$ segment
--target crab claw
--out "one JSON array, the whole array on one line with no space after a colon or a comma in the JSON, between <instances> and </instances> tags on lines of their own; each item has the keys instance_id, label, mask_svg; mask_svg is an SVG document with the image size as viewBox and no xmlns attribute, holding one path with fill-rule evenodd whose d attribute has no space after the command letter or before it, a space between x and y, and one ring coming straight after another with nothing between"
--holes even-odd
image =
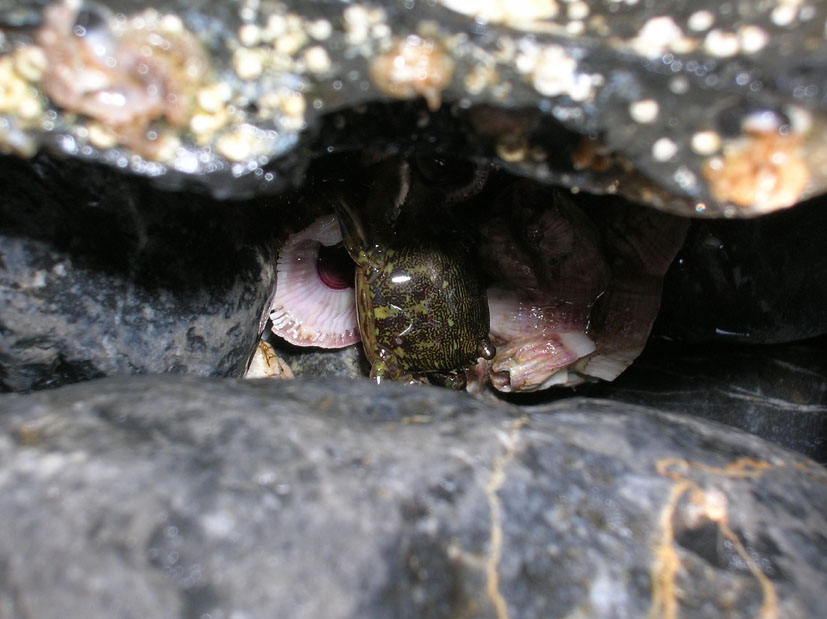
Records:
<instances>
[{"instance_id":1,"label":"crab claw","mask_svg":"<svg viewBox=\"0 0 827 619\"><path fill-rule=\"evenodd\" d=\"M342 250L339 256L336 247L342 240L339 224L333 214L318 219L307 228L289 237L279 251L276 286L269 313L274 334L297 346L313 346L323 348L341 348L360 341L353 283L353 263Z\"/></svg>"}]
</instances>

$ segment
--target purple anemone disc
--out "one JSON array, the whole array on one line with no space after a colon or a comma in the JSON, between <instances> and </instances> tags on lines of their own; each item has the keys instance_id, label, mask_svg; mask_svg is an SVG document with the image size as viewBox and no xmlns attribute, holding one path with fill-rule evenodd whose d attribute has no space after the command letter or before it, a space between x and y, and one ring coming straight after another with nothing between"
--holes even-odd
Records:
<instances>
[{"instance_id":1,"label":"purple anemone disc","mask_svg":"<svg viewBox=\"0 0 827 619\"><path fill-rule=\"evenodd\" d=\"M311 346L323 348L341 348L360 341L355 298L352 266L349 274L345 271L349 257L344 253L339 254L336 248L341 246L341 233L335 216L328 215L319 218L304 230L290 236L279 250L275 292L269 313L274 334L297 346Z\"/></svg>"},{"instance_id":2,"label":"purple anemone disc","mask_svg":"<svg viewBox=\"0 0 827 619\"><path fill-rule=\"evenodd\" d=\"M353 262L342 245L338 244L334 246L321 245L318 250L316 265L317 274L321 282L332 290L342 290L354 287L355 268Z\"/></svg>"}]
</instances>

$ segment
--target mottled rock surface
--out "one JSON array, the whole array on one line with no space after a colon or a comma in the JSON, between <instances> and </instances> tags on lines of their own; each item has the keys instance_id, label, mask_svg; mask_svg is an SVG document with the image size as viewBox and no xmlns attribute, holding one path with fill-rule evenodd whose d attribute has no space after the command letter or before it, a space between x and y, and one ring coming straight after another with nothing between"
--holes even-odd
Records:
<instances>
[{"instance_id":1,"label":"mottled rock surface","mask_svg":"<svg viewBox=\"0 0 827 619\"><path fill-rule=\"evenodd\" d=\"M105 375L167 372L227 376L240 376L255 344L259 317L273 279L274 225L267 211L253 206L221 202L185 192L168 193L149 186L145 180L126 176L107 168L40 158L31 163L5 156L0 161L0 343L0 389L19 391L54 386Z\"/></svg>"},{"instance_id":2,"label":"mottled rock surface","mask_svg":"<svg viewBox=\"0 0 827 619\"><path fill-rule=\"evenodd\" d=\"M6 617L449 617L652 616L814 617L820 615L827 578L827 473L813 462L751 436L701 421L598 400L572 400L526 412L512 407L484 405L464 395L442 390L349 381L250 383L188 377L139 377L104 380L27 395L0 395L0 522L0 613Z\"/></svg>"}]
</instances>

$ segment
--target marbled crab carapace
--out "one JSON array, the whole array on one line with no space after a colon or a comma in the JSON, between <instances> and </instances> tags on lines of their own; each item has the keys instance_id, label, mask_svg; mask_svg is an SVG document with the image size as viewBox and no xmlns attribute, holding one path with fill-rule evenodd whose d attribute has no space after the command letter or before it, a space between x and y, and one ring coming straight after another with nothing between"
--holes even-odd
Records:
<instances>
[{"instance_id":1,"label":"marbled crab carapace","mask_svg":"<svg viewBox=\"0 0 827 619\"><path fill-rule=\"evenodd\" d=\"M427 374L435 382L458 389L464 388L466 383L465 370L479 358L492 359L495 352L488 338L489 319L485 288L468 251L459 245L418 238L378 239L367 234L357 215L343 202L338 210L345 246L356 264L355 288L360 330L365 353L371 364L371 376L379 382L386 378L404 382L422 382Z\"/></svg>"},{"instance_id":2,"label":"marbled crab carapace","mask_svg":"<svg viewBox=\"0 0 827 619\"><path fill-rule=\"evenodd\" d=\"M342 242L357 268L351 289L340 285L336 293L351 324L358 313L358 327L373 378L436 383L476 391L525 392L599 379L614 380L641 352L657 313L662 278L681 244L688 224L685 220L613 199L578 196L545 185L435 158L386 158L369 166L362 194L345 189L330 199L343 234L317 241L304 258L303 287L332 290L318 249ZM279 271L284 298L300 287L286 264L297 243L318 235L313 226L287 240L280 254ZM293 311L281 304L274 318L291 313L293 330L305 319L318 322L319 311L297 308ZM298 342L286 335L289 341L303 345L334 347L328 343ZM283 321L274 320L274 333L284 336ZM328 216L323 220L329 233L333 216Z\"/></svg>"}]
</instances>

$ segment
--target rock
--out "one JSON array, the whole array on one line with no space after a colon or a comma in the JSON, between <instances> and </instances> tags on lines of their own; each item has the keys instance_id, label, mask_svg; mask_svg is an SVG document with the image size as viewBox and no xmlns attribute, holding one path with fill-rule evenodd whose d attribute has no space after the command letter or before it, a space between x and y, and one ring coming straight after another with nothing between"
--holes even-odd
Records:
<instances>
[{"instance_id":1,"label":"rock","mask_svg":"<svg viewBox=\"0 0 827 619\"><path fill-rule=\"evenodd\" d=\"M270 210L252 205L225 203L186 192L168 193L152 187L145 181L104 167L39 158L30 164L11 157L0 158L0 175L4 186L0 217L0 390L33 390L105 375L167 372L239 377L256 342L259 316L272 282L275 226Z\"/></svg>"},{"instance_id":2,"label":"rock","mask_svg":"<svg viewBox=\"0 0 827 619\"><path fill-rule=\"evenodd\" d=\"M781 1L724 5L712 0L668 3L499 3L447 0L405 3L286 0L277 4L170 0L143 1L139 9L119 1L74 3L0 2L0 84L8 95L0 108L0 148L30 157L40 147L125 168L176 187L195 182L217 195L240 197L278 191L294 181L313 156L371 145L393 151L413 148L499 162L517 172L569 187L615 194L682 214L749 216L782 208L825 190L827 53L824 31L825 6Z\"/></svg>"},{"instance_id":3,"label":"rock","mask_svg":"<svg viewBox=\"0 0 827 619\"><path fill-rule=\"evenodd\" d=\"M673 263L665 279L661 310L654 332L671 339L694 342L708 341L758 343L781 343L807 339L827 334L827 245L824 240L824 231L827 227L827 198L820 197L799 205L796 209L749 221L697 221L690 230L686 244Z\"/></svg>"},{"instance_id":4,"label":"rock","mask_svg":"<svg viewBox=\"0 0 827 619\"><path fill-rule=\"evenodd\" d=\"M827 473L812 461L746 434L692 418L598 400L577 399L531 409L486 404L447 390L374 385L350 380L250 382L169 376L104 379L28 395L0 395L0 519L5 525L0 541L0 610L4 616L135 617L543 617L579 614L597 617L682 616L819 617L827 575Z\"/></svg>"},{"instance_id":5,"label":"rock","mask_svg":"<svg viewBox=\"0 0 827 619\"><path fill-rule=\"evenodd\" d=\"M733 426L802 453L823 464L827 464L827 337L808 341L768 346L759 346L707 343L690 345L659 340L650 341L642 355L628 371L611 384L596 384L580 390L579 394L648 406L664 412L685 413Z\"/></svg>"},{"instance_id":6,"label":"rock","mask_svg":"<svg viewBox=\"0 0 827 619\"><path fill-rule=\"evenodd\" d=\"M280 358L287 363L296 376L307 377L329 377L336 376L354 378L359 378L367 376L370 370L370 365L364 354L361 342L339 349L301 348L290 344L278 337L268 334L267 337Z\"/></svg>"}]
</instances>

